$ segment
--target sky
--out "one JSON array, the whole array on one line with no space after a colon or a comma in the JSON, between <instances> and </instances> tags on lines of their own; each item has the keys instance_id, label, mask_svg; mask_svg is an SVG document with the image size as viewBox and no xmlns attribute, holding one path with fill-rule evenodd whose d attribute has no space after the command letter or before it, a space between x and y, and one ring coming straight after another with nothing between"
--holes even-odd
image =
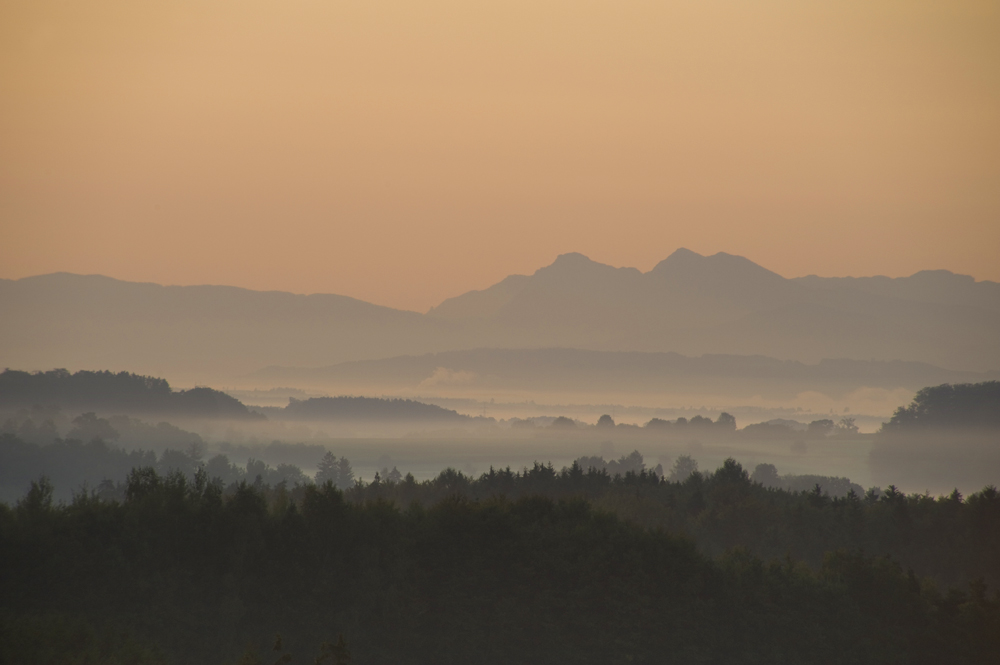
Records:
<instances>
[{"instance_id":1,"label":"sky","mask_svg":"<svg viewBox=\"0 0 1000 665\"><path fill-rule=\"evenodd\" d=\"M170 284L228 284L256 289L339 293L390 306L423 311L451 296L547 265L559 254L577 250L600 262L648 270L677 248L743 255L785 276L902 275L938 267L1000 282L1000 1L881 0L795 1L391 0L0 0L0 278L64 271Z\"/></svg>"}]
</instances>

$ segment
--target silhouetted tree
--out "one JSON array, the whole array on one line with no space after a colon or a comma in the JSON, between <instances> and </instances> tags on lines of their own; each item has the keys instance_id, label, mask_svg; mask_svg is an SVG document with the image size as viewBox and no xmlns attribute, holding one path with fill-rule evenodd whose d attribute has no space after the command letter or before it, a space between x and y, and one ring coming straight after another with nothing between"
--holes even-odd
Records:
<instances>
[{"instance_id":1,"label":"silhouetted tree","mask_svg":"<svg viewBox=\"0 0 1000 665\"><path fill-rule=\"evenodd\" d=\"M763 463L757 465L751 477L752 481L759 483L767 487L775 487L779 485L779 478L776 467L773 464Z\"/></svg>"},{"instance_id":2,"label":"silhouetted tree","mask_svg":"<svg viewBox=\"0 0 1000 665\"><path fill-rule=\"evenodd\" d=\"M718 468L713 476L715 480L730 483L745 483L749 482L749 475L735 459L731 458L727 458L724 462L722 467Z\"/></svg>"},{"instance_id":3,"label":"silhouetted tree","mask_svg":"<svg viewBox=\"0 0 1000 665\"><path fill-rule=\"evenodd\" d=\"M576 429L576 423L571 419L567 417L563 416L559 416L551 423L550 427L554 429Z\"/></svg>"},{"instance_id":4,"label":"silhouetted tree","mask_svg":"<svg viewBox=\"0 0 1000 665\"><path fill-rule=\"evenodd\" d=\"M318 470L314 477L316 484L321 485L326 482L331 482L336 485L339 479L339 466L336 456L328 450L323 456L317 466Z\"/></svg>"},{"instance_id":5,"label":"silhouetted tree","mask_svg":"<svg viewBox=\"0 0 1000 665\"><path fill-rule=\"evenodd\" d=\"M834 429L835 425L832 419L821 419L809 423L807 430L807 435L812 438L823 438L829 435Z\"/></svg>"},{"instance_id":6,"label":"silhouetted tree","mask_svg":"<svg viewBox=\"0 0 1000 665\"><path fill-rule=\"evenodd\" d=\"M839 434L848 435L853 435L859 433L859 428L856 424L854 417L842 417L837 424L836 429Z\"/></svg>"},{"instance_id":7,"label":"silhouetted tree","mask_svg":"<svg viewBox=\"0 0 1000 665\"><path fill-rule=\"evenodd\" d=\"M732 415L722 411L718 417L715 423L718 428L728 431L735 431L737 426L736 419Z\"/></svg>"},{"instance_id":8,"label":"silhouetted tree","mask_svg":"<svg viewBox=\"0 0 1000 665\"><path fill-rule=\"evenodd\" d=\"M690 476L698 471L698 464L690 455L680 455L675 462L667 479L671 482L684 482Z\"/></svg>"}]
</instances>

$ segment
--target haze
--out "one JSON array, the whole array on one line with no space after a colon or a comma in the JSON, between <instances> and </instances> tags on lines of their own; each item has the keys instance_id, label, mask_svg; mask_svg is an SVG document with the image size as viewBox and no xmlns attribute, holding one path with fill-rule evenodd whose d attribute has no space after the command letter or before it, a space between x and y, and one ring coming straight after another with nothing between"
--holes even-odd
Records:
<instances>
[{"instance_id":1,"label":"haze","mask_svg":"<svg viewBox=\"0 0 1000 665\"><path fill-rule=\"evenodd\" d=\"M939 267L989 280L1000 280L1000 13L996 2L632 2L157 2L65 2L8 0L0 10L0 278L66 271L169 284L224 283L258 289L338 293L393 307L424 311L450 297L550 263L555 255L576 249L599 262L648 270L676 247L741 254L785 276L903 274Z\"/></svg>"},{"instance_id":2,"label":"haze","mask_svg":"<svg viewBox=\"0 0 1000 665\"><path fill-rule=\"evenodd\" d=\"M436 0L0 0L0 663L364 663L370 665L612 663L988 663L1000 647L1000 0L750 1Z\"/></svg>"}]
</instances>

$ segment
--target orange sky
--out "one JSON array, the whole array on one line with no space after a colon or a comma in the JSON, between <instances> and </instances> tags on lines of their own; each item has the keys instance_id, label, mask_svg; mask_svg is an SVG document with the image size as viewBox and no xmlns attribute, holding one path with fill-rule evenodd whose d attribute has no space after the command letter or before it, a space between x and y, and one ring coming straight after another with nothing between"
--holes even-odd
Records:
<instances>
[{"instance_id":1,"label":"orange sky","mask_svg":"<svg viewBox=\"0 0 1000 665\"><path fill-rule=\"evenodd\" d=\"M547 264L559 253L578 250L599 261L648 269L678 247L742 254L786 276L904 274L935 267L1000 281L1000 3L959 0L716 1L392 0L3 0L0 4L0 278L69 271L172 284L215 283L262 289L340 293L387 305L424 310L442 299Z\"/></svg>"}]
</instances>

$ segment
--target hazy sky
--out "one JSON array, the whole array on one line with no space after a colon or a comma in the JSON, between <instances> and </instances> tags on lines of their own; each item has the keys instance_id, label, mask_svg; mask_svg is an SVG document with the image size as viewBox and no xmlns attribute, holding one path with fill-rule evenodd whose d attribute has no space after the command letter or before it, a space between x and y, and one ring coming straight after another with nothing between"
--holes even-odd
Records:
<instances>
[{"instance_id":1,"label":"hazy sky","mask_svg":"<svg viewBox=\"0 0 1000 665\"><path fill-rule=\"evenodd\" d=\"M445 298L548 263L559 253L578 250L599 261L647 270L678 247L742 254L785 276L901 274L937 267L1000 281L1000 1L936 0L723 1L385 0L0 0L0 278L67 270L171 284L212 283L301 292L332 292L422 311Z\"/></svg>"}]
</instances>

